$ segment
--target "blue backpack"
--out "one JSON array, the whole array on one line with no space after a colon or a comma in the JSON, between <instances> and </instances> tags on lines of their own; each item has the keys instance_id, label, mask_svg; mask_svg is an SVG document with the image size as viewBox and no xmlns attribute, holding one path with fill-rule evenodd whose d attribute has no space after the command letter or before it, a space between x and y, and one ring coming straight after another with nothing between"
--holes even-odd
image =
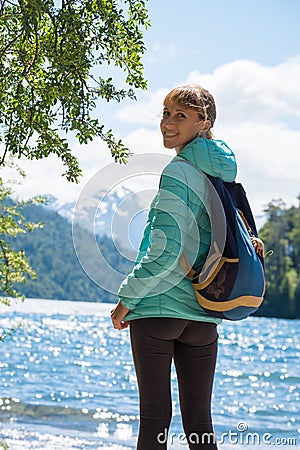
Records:
<instances>
[{"instance_id":1,"label":"blue backpack","mask_svg":"<svg viewBox=\"0 0 300 450\"><path fill-rule=\"evenodd\" d=\"M231 183L225 182L218 178L205 174L219 199L223 210L226 227L224 236L225 242L224 248L220 250L213 237L208 257L201 269L197 271L197 260L187 275L191 279L200 306L211 316L234 321L246 318L257 310L263 301L265 289L265 272L264 259L257 254L251 240L252 236L258 236L252 212L243 187L240 183L233 182ZM210 197L211 214L213 214L213 203L217 203L214 199Z\"/></svg>"}]
</instances>

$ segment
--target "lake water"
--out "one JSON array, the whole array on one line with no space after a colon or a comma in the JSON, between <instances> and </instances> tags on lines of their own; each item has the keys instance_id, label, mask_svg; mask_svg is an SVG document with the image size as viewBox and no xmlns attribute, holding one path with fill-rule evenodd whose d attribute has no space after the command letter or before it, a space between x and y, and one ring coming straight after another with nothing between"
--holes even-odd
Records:
<instances>
[{"instance_id":1,"label":"lake water","mask_svg":"<svg viewBox=\"0 0 300 450\"><path fill-rule=\"evenodd\" d=\"M0 331L22 324L0 344L0 438L8 444L10 450L45 450L100 449L126 450L135 448L138 425L138 395L134 369L130 349L128 330L120 332L113 329L110 323L109 314L112 305L106 304L43 300L28 300L10 307L0 306ZM252 317L240 322L224 322L219 327L219 350L213 398L213 415L220 450L239 449L299 448L300 440L299 412L300 408L300 321ZM172 368L173 408L173 417L169 440L169 449L186 449L180 417L175 372Z\"/></svg>"}]
</instances>

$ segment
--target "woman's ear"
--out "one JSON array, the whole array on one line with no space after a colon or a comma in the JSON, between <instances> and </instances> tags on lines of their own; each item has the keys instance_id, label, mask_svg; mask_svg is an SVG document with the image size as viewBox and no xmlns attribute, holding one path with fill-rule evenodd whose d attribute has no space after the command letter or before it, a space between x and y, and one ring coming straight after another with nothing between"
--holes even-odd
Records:
<instances>
[{"instance_id":1,"label":"woman's ear","mask_svg":"<svg viewBox=\"0 0 300 450\"><path fill-rule=\"evenodd\" d=\"M207 132L208 132L211 127L211 122L210 120L206 120L201 122L201 127L198 134L199 137L204 137Z\"/></svg>"}]
</instances>

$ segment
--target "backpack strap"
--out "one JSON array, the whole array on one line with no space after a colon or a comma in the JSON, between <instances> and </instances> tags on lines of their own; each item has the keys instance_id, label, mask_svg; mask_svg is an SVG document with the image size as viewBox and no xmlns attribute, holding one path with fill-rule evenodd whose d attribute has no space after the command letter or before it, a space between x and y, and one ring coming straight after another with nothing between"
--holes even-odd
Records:
<instances>
[{"instance_id":1,"label":"backpack strap","mask_svg":"<svg viewBox=\"0 0 300 450\"><path fill-rule=\"evenodd\" d=\"M250 236L252 237L256 237L252 230L252 229L249 224L243 212L239 209L237 209L239 214L243 221Z\"/></svg>"},{"instance_id":2,"label":"backpack strap","mask_svg":"<svg viewBox=\"0 0 300 450\"><path fill-rule=\"evenodd\" d=\"M238 210L244 214L242 218L248 230L251 230L250 236L257 237L258 235L254 217L252 213L250 205L244 188L242 184L234 181L230 183L228 182L224 182L227 188L231 195L232 199L233 199Z\"/></svg>"}]
</instances>

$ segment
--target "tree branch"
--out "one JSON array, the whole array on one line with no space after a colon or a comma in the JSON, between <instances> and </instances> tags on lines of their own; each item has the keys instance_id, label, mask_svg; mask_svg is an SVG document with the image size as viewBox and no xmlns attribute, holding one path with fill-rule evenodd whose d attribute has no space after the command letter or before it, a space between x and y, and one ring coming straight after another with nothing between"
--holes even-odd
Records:
<instances>
[{"instance_id":1,"label":"tree branch","mask_svg":"<svg viewBox=\"0 0 300 450\"><path fill-rule=\"evenodd\" d=\"M0 54L0 59L4 56L9 48L22 36L24 32L24 28L22 28L21 32L17 35L5 46L3 50Z\"/></svg>"}]
</instances>

